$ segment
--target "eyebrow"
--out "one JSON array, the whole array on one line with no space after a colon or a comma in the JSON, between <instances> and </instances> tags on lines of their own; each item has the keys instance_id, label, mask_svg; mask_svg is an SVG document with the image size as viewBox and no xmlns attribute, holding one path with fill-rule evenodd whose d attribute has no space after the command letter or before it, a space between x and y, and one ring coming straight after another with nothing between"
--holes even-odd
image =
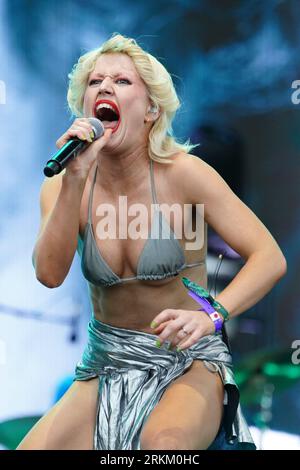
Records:
<instances>
[{"instance_id":1,"label":"eyebrow","mask_svg":"<svg viewBox=\"0 0 300 470\"><path fill-rule=\"evenodd\" d=\"M119 76L128 74L130 77L131 72L127 72L128 71L124 72L120 72L112 75L113 78L115 78ZM91 75L94 75L98 77L103 77L104 75L104 74L92 72Z\"/></svg>"}]
</instances>

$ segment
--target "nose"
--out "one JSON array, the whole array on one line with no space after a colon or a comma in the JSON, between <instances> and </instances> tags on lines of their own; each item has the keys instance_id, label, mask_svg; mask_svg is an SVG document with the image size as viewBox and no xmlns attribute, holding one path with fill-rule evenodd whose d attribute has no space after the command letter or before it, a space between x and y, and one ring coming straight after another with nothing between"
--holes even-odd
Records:
<instances>
[{"instance_id":1,"label":"nose","mask_svg":"<svg viewBox=\"0 0 300 470\"><path fill-rule=\"evenodd\" d=\"M105 76L102 81L99 87L99 93L107 94L111 95L113 91L112 90L111 83L109 79L111 77Z\"/></svg>"}]
</instances>

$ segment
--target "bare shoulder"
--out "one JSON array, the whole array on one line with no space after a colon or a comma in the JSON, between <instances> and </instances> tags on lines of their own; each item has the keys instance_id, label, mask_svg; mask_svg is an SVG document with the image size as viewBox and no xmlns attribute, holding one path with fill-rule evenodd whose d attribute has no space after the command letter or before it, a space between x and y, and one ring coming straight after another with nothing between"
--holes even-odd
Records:
<instances>
[{"instance_id":1,"label":"bare shoulder","mask_svg":"<svg viewBox=\"0 0 300 470\"><path fill-rule=\"evenodd\" d=\"M199 157L182 152L175 155L172 159L172 163L168 165L164 165L167 169L168 177L184 194L190 203L197 200L199 202L200 194L204 200L206 194L219 189L223 188L229 189L229 188L224 180L215 169Z\"/></svg>"},{"instance_id":2,"label":"bare shoulder","mask_svg":"<svg viewBox=\"0 0 300 470\"><path fill-rule=\"evenodd\" d=\"M173 166L176 166L178 170L188 174L194 174L195 171L198 177L203 175L207 176L209 173L213 174L213 173L217 174L216 170L210 165L206 162L200 157L190 154L182 153L173 161L177 163Z\"/></svg>"},{"instance_id":3,"label":"bare shoulder","mask_svg":"<svg viewBox=\"0 0 300 470\"><path fill-rule=\"evenodd\" d=\"M226 243L244 259L248 259L253 253L265 250L275 250L277 256L280 251L276 242L268 230L261 221L255 214L232 190L223 178L215 169L200 158L191 155L183 154L179 154L174 160L174 164L170 165L170 174L173 179L172 184L176 183L176 191L180 193L182 198L190 203L195 204L200 203L204 205L204 212L205 220Z\"/></svg>"},{"instance_id":4,"label":"bare shoulder","mask_svg":"<svg viewBox=\"0 0 300 470\"><path fill-rule=\"evenodd\" d=\"M171 158L172 163L167 165L162 165L168 168L169 173L173 175L178 177L189 176L196 174L197 177L206 174L206 177L209 172L215 172L215 170L207 163L199 157L191 154L188 154L184 152L180 152Z\"/></svg>"}]
</instances>

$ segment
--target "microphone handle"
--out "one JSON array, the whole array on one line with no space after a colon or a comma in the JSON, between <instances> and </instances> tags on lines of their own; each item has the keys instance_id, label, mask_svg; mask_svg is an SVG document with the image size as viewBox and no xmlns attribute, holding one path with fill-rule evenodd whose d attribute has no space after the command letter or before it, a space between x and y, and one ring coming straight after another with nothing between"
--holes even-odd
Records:
<instances>
[{"instance_id":1,"label":"microphone handle","mask_svg":"<svg viewBox=\"0 0 300 470\"><path fill-rule=\"evenodd\" d=\"M47 161L46 165L43 170L46 177L51 177L60 173L65 167L70 160L75 158L77 152L82 150L88 146L88 142L83 141L79 139L71 139L57 152L56 152L54 157Z\"/></svg>"}]
</instances>

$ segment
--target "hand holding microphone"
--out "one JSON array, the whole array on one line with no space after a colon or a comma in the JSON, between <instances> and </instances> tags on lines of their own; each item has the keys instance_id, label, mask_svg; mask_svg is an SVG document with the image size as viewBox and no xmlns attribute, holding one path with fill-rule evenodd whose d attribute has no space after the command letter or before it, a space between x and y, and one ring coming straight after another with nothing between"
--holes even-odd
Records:
<instances>
[{"instance_id":1,"label":"hand holding microphone","mask_svg":"<svg viewBox=\"0 0 300 470\"><path fill-rule=\"evenodd\" d=\"M57 140L56 145L59 149L48 161L44 169L44 173L47 177L51 177L59 173L68 166L69 171L76 173L87 173L91 165L96 158L99 151L108 141L112 133L112 129L105 129L101 121L96 118L91 117L89 118L82 118L76 119L70 128ZM99 140L93 145L91 145L95 140Z\"/></svg>"}]
</instances>

